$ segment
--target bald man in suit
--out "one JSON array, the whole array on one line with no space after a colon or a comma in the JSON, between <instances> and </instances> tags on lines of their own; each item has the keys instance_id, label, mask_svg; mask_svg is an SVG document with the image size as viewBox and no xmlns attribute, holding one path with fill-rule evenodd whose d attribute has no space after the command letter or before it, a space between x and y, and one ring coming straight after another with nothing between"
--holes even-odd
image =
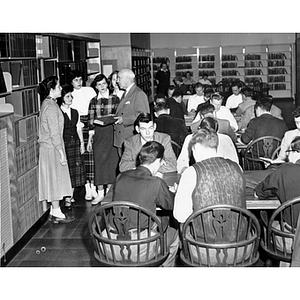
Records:
<instances>
[{"instance_id":1,"label":"bald man in suit","mask_svg":"<svg viewBox=\"0 0 300 300\"><path fill-rule=\"evenodd\" d=\"M114 146L119 149L119 154L121 154L121 150L124 140L128 137L133 135L134 131L134 123L138 115L142 112L150 112L149 104L147 95L135 84L135 75L132 70L128 69L122 69L118 74L118 83L121 89L124 89L125 91L117 108L116 112L116 116L117 120L114 127Z\"/></svg>"}]
</instances>

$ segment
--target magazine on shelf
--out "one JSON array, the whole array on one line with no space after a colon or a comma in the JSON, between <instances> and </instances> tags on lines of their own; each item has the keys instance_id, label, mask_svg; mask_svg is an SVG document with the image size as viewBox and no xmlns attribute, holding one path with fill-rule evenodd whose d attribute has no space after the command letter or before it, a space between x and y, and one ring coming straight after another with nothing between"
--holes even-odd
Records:
<instances>
[{"instance_id":1,"label":"magazine on shelf","mask_svg":"<svg viewBox=\"0 0 300 300\"><path fill-rule=\"evenodd\" d=\"M104 116L102 117L97 118L94 120L94 124L97 125L104 126L112 124L114 124L117 120L118 119L113 116Z\"/></svg>"}]
</instances>

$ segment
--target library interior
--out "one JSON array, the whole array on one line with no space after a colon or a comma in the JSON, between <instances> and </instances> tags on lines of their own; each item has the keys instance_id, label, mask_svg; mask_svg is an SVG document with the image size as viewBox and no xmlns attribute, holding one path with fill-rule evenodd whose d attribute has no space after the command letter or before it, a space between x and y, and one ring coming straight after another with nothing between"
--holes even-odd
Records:
<instances>
[{"instance_id":1,"label":"library interior","mask_svg":"<svg viewBox=\"0 0 300 300\"><path fill-rule=\"evenodd\" d=\"M211 91L211 96L221 95L224 106L233 92L233 86L237 83L241 94L251 91L254 100L254 95L266 98L281 110L281 118L286 124L287 132L297 130L299 121L293 113L300 104L300 33L19 33L0 33L0 165L1 263L2 267L64 267L135 266L160 266L168 261L169 247L163 227L165 218L178 232L178 241L173 266L179 267L192 266L245 266L268 267L291 266L294 251L285 249L285 240L292 240L300 253L298 215L288 224L288 231L280 231L280 227L274 230L269 221L281 217L286 208L296 210L300 205L300 194L289 202L283 202L277 197L265 200L253 198L253 189L260 181L251 174L265 175L271 171L258 157L252 159L252 165L260 164L259 171L246 165L246 161L251 161L249 143L244 145L241 141L246 130L233 130L236 137L234 145L242 177L245 173L246 190L251 188L251 195L246 194L246 206L241 210L235 207L223 208L223 222L235 219L237 215L248 224L245 241L227 241L223 238L212 245L192 235L199 220L188 219L180 225L170 210L157 209L156 214L127 204L119 208L124 213L118 216L120 220L130 208L144 217L149 213L149 224L158 224L152 240L137 229L137 236L134 240L135 231L130 231L122 222L124 232L113 238L113 234L103 235L101 230L111 214L117 212L110 205L95 201L100 194L86 200L87 189L85 185L75 187L71 199L74 203L59 198L61 210L70 222L64 222L58 217L51 216L50 202L41 201L39 190L39 160L41 156L39 135L42 100L39 91L40 83L51 76L56 76L62 88L70 83L70 77L74 72L80 72L84 87L91 87L100 73L110 80L114 71L119 71L118 84L122 82L121 71L130 69L134 76L134 83L143 93L148 101L149 112L156 117L158 94L167 99L168 88L172 85L175 89L183 83L187 87L180 96L180 105L183 109L186 134L192 134L191 127L195 117L195 110L188 111L188 102L196 93L196 89ZM170 186L180 186L179 171L173 169L171 176L160 179ZM94 143L105 127L118 128L123 124L95 124ZM184 139L177 143L172 140L172 148L177 160L184 145ZM156 75L160 72L168 75L166 90L158 89L163 80ZM144 248L145 253L136 260L130 260L130 254ZM200 259L201 250L209 256L217 256L217 262ZM282 239L284 248L279 250L275 247L277 239ZM237 123L243 117L237 115L235 109L230 109ZM94 95L102 93L99 80L95 88ZM225 261L234 252L233 262ZM227 218L225 210L229 210L233 217ZM274 148L269 159L276 159ZM209 81L198 86L198 82L205 79ZM213 212L220 217L220 207ZM242 225L238 224L237 232L243 231ZM123 97L116 96L121 106ZM207 211L201 209L202 219ZM85 140L85 153L89 143ZM130 250L128 238L133 243ZM107 196L109 187L105 182ZM265 136L273 136L271 132ZM263 217L267 214L267 222ZM115 231L120 229L117 225Z\"/></svg>"}]
</instances>

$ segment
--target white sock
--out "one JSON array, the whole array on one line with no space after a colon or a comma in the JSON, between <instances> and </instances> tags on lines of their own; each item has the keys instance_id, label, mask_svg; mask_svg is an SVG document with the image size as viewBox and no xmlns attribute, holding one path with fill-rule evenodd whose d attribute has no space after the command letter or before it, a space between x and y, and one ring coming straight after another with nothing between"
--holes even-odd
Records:
<instances>
[{"instance_id":1,"label":"white sock","mask_svg":"<svg viewBox=\"0 0 300 300\"><path fill-rule=\"evenodd\" d=\"M55 208L55 210L53 207L52 215L55 217L61 218L65 218L65 216L61 211L60 206L59 208Z\"/></svg>"}]
</instances>

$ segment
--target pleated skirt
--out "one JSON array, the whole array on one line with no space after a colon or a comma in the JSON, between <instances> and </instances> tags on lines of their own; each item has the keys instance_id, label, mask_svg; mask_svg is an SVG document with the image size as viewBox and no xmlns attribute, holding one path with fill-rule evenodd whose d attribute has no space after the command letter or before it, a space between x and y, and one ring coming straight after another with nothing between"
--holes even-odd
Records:
<instances>
[{"instance_id":1,"label":"pleated skirt","mask_svg":"<svg viewBox=\"0 0 300 300\"><path fill-rule=\"evenodd\" d=\"M86 180L89 181L94 182L94 158L93 151L91 152L85 151L83 155L84 162L85 166ZM84 125L84 127L82 129L83 137L85 148L86 150L89 136L88 117L88 115L85 116L80 116L80 120Z\"/></svg>"},{"instance_id":2,"label":"pleated skirt","mask_svg":"<svg viewBox=\"0 0 300 300\"><path fill-rule=\"evenodd\" d=\"M116 177L118 167L119 159L118 152L117 148L113 146L113 138L114 134L113 125L109 125L104 127L98 126L95 127L95 134L93 138L94 167L95 171L95 185L109 184L113 183Z\"/></svg>"},{"instance_id":3,"label":"pleated skirt","mask_svg":"<svg viewBox=\"0 0 300 300\"><path fill-rule=\"evenodd\" d=\"M39 200L42 201L46 200L49 202L61 200L66 196L72 196L73 191L72 189L68 165L62 166L60 162L60 156L58 152L55 148L48 148L40 147L39 162Z\"/></svg>"},{"instance_id":4,"label":"pleated skirt","mask_svg":"<svg viewBox=\"0 0 300 300\"><path fill-rule=\"evenodd\" d=\"M78 187L85 185L86 181L85 168L83 155L81 155L80 150L80 140L71 139L70 141L66 142L65 143L65 148L68 164L70 175L71 183L73 188Z\"/></svg>"}]
</instances>

